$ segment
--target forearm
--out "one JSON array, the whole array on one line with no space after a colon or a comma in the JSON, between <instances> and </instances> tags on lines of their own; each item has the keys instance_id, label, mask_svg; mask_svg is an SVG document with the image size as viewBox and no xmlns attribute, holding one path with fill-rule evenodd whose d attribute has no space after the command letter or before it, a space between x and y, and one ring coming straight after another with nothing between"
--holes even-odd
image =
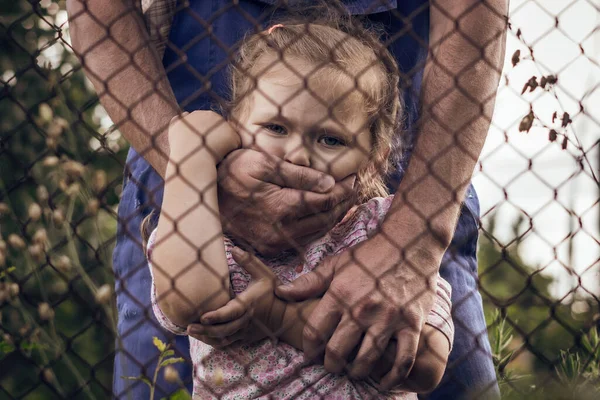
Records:
<instances>
[{"instance_id":1,"label":"forearm","mask_svg":"<svg viewBox=\"0 0 600 400\"><path fill-rule=\"evenodd\" d=\"M68 0L69 24L73 49L79 57L86 72L86 76L91 80L106 111L120 131L129 142L154 168L158 173L164 176L169 152L167 130L170 120L178 113L179 109L162 65L147 33L137 1L131 0L116 0L108 2L101 0Z\"/></svg>"},{"instance_id":2,"label":"forearm","mask_svg":"<svg viewBox=\"0 0 600 400\"><path fill-rule=\"evenodd\" d=\"M508 0L459 0L450 2L432 1L431 9L430 51L426 63L421 94L422 98L422 109L417 142L410 162L384 226L389 237L401 237L406 239L406 235L428 237L443 251L450 243L463 199L488 131L495 102L495 96L501 72L504 55Z\"/></svg>"},{"instance_id":3,"label":"forearm","mask_svg":"<svg viewBox=\"0 0 600 400\"><path fill-rule=\"evenodd\" d=\"M197 321L204 313L220 308L230 300L229 283L229 273L226 257L218 208L216 183L216 168L211 155L204 149L206 156L199 162L187 162L177 170L175 161L168 164L163 203L158 225L157 242L152 254L153 271L160 306L164 314L180 327Z\"/></svg>"}]
</instances>

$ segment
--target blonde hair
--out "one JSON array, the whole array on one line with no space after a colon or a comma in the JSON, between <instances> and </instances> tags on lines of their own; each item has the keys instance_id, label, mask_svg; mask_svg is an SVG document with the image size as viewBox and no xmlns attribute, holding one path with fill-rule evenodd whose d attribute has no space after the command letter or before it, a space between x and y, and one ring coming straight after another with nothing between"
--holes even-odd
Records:
<instances>
[{"instance_id":1,"label":"blonde hair","mask_svg":"<svg viewBox=\"0 0 600 400\"><path fill-rule=\"evenodd\" d=\"M257 85L258 80L270 66L281 60L292 68L298 60L314 68L315 74L337 81L345 79L352 79L355 87L349 97L358 94L362 99L362 109L367 113L372 145L367 164L357 174L357 189L359 202L364 202L374 197L389 195L385 181L392 163L397 163L401 150L400 134L402 109L399 85L400 74L394 58L381 42L375 33L350 17L330 10L318 18L294 17L280 21L264 31L248 36L240 45L237 58L231 65L231 90L230 101L225 107L229 119L233 122L246 111L248 98Z\"/></svg>"},{"instance_id":2,"label":"blonde hair","mask_svg":"<svg viewBox=\"0 0 600 400\"><path fill-rule=\"evenodd\" d=\"M224 114L235 123L235 118L243 113L248 98L257 85L257 81L267 66L263 61L270 57L276 61L301 60L329 79L352 79L356 90L364 102L363 107L368 117L372 146L367 165L357 173L356 183L359 202L364 202L374 197L389 195L385 180L393 165L398 164L401 151L401 129L403 125L401 95L399 87L400 74L395 59L380 41L379 37L373 28L369 29L350 16L328 6L302 8L302 14L273 23L270 29L247 36L239 45L237 57L230 66L230 100L223 105ZM155 224L154 211L144 219L140 228L144 247Z\"/></svg>"}]
</instances>

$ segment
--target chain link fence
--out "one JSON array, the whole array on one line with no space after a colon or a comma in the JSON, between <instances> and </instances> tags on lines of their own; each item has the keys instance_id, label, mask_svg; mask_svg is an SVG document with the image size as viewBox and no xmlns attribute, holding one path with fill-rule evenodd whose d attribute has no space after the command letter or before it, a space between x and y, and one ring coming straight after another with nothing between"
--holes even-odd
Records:
<instances>
[{"instance_id":1,"label":"chain link fence","mask_svg":"<svg viewBox=\"0 0 600 400\"><path fill-rule=\"evenodd\" d=\"M134 218L118 222L117 208L123 193L123 171L140 186L146 182L143 173L124 168L129 145L119 130L128 129L127 120L138 111L128 110L121 121L114 125L100 102L126 100L110 98L110 77L91 77L105 85L99 98L72 47L66 1L0 0L0 215L0 399L108 398L128 393L113 393L113 380L128 380L133 385L148 385L154 398L186 398L185 389L173 395L156 383L157 377L174 383L180 379L169 363L191 365L190 354L176 354L160 340L149 346L144 360L134 360L127 346L122 346L120 360L140 370L135 376L113 376L115 357L122 340L146 329L160 329L151 308L131 293L138 272L149 268L132 260L129 272L113 273L113 251L119 222L141 250L142 244L131 226L151 211L157 187L144 187L147 202ZM494 363L502 395L506 398L595 398L600 392L600 341L598 337L599 250L598 171L600 160L600 3L596 0L539 1L511 1L506 56L489 134L472 179L480 197L479 280ZM227 7L213 10L210 19L192 16L214 40L212 26L227 13L237 13L262 30L271 13L265 12L260 21L246 14L234 0ZM125 293L143 310L142 322L120 329L118 315L115 291ZM177 49L165 39L169 28L149 18L147 25L160 53L182 56L188 49ZM431 7L427 3L410 15L390 14L406 22L398 36L417 37L414 26ZM199 71L187 66L183 56L179 64L204 84L226 69L227 63L212 71ZM169 19L176 13L186 13L190 4L166 2L161 14ZM195 97L212 96L209 84L199 93L191 93L181 106L187 107ZM117 20L106 25L106 41L116 34ZM233 56L234 50L217 42L217 51ZM131 56L128 66L148 61ZM405 92L418 90L401 80ZM411 77L416 71L402 71L402 78ZM116 47L127 48L128 44L113 41ZM175 340L163 332L164 343ZM145 9L154 2L141 1ZM70 16L82 18L86 11Z\"/></svg>"}]
</instances>

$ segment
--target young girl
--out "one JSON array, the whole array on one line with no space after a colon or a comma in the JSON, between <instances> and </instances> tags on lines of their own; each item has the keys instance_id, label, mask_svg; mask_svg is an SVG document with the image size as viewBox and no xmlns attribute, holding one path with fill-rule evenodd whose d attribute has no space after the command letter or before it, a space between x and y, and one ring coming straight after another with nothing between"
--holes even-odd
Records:
<instances>
[{"instance_id":1,"label":"young girl","mask_svg":"<svg viewBox=\"0 0 600 400\"><path fill-rule=\"evenodd\" d=\"M273 295L274 280L289 282L314 269L328 256L338 254L367 239L377 231L392 201L385 188L384 178L396 146L392 140L399 130L400 96L398 88L399 74L392 56L382 48L374 34L347 21L288 21L246 38L239 49L239 56L232 68L232 97L227 120L210 111L197 111L175 119L169 130L170 160L165 181L164 198L157 228L150 233L147 252L153 277L152 304L158 320L167 329L177 334L187 334L188 325L200 322L206 329L200 337L203 341L191 337L191 358L194 364L194 399L246 399L253 398L294 399L324 398L328 399L381 398L416 399L416 394L398 390L381 392L376 383L392 364L380 364L377 373L365 381L353 381L346 376L327 373L323 366L307 362L302 351L302 332L318 299L299 303L284 303ZM216 166L227 154L240 147L266 152L276 160L322 171L356 189L357 205L325 236L296 251L286 251L275 257L250 256L223 236L217 201ZM422 332L417 359L404 388L415 392L432 390L443 374L453 338L449 285L438 276L436 303ZM252 345L234 342L243 333ZM250 321L250 328L240 331Z\"/></svg>"}]
</instances>

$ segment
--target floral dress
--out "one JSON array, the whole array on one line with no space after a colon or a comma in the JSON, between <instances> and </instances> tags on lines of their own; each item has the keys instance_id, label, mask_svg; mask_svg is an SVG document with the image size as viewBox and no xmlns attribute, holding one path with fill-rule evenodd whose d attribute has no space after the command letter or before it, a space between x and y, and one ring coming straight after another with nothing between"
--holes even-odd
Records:
<instances>
[{"instance_id":1,"label":"floral dress","mask_svg":"<svg viewBox=\"0 0 600 400\"><path fill-rule=\"evenodd\" d=\"M222 349L217 349L190 337L190 349L194 370L194 399L326 399L330 400L345 399L417 399L416 394L396 391L380 392L371 381L354 381L343 375L328 373L322 365L310 364L305 360L302 352L283 342L273 343L269 338L251 345L231 345ZM261 260L285 283L290 282L299 276L313 270L328 256L338 254L376 234L390 206L394 196L375 198L350 210L343 220L326 235L310 244L302 257L288 251L275 258ZM438 275L436 301L425 322L441 331L452 345L454 332L451 316L450 285ZM232 242L226 239L225 245L232 289L237 294L244 292L252 278L234 260L231 254ZM170 332L180 335L186 335L186 328L174 324L163 313L156 302L156 290L153 281L151 297L153 310L160 324ZM148 259L150 260L157 234L155 229L148 242Z\"/></svg>"}]
</instances>

